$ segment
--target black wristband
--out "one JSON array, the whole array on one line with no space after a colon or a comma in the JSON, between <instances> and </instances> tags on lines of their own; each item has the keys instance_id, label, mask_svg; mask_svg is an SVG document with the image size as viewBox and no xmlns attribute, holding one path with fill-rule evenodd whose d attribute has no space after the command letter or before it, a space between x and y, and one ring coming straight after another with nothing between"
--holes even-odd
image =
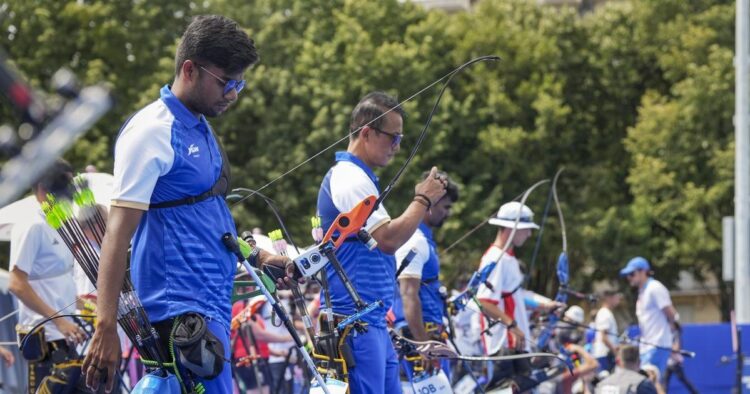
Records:
<instances>
[{"instance_id":1,"label":"black wristband","mask_svg":"<svg viewBox=\"0 0 750 394\"><path fill-rule=\"evenodd\" d=\"M415 196L415 201L418 197L424 199L424 200L425 205L428 211L431 208L432 204L431 200L425 195L420 193L416 193Z\"/></svg>"},{"instance_id":2,"label":"black wristband","mask_svg":"<svg viewBox=\"0 0 750 394\"><path fill-rule=\"evenodd\" d=\"M517 322L514 318L511 323L507 325L507 329L511 329L515 327L517 327Z\"/></svg>"}]
</instances>

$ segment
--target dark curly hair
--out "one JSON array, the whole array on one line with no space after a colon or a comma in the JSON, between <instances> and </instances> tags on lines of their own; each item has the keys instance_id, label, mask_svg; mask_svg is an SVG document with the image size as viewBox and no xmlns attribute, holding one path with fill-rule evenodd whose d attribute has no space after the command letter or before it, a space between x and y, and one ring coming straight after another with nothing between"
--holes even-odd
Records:
<instances>
[{"instance_id":1,"label":"dark curly hair","mask_svg":"<svg viewBox=\"0 0 750 394\"><path fill-rule=\"evenodd\" d=\"M182 64L187 60L210 63L230 74L238 73L259 61L259 57L254 42L240 27L235 21L220 15L201 15L194 18L182 36L175 58L175 67L176 75L180 75Z\"/></svg>"}]
</instances>

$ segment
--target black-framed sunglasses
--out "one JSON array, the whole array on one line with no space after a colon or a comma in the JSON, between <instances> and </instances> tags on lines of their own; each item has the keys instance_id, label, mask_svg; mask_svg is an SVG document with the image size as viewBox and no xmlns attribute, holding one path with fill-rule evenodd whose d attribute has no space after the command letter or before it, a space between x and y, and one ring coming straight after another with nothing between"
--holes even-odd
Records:
<instances>
[{"instance_id":1,"label":"black-framed sunglasses","mask_svg":"<svg viewBox=\"0 0 750 394\"><path fill-rule=\"evenodd\" d=\"M228 94L232 89L236 90L237 94L238 94L244 89L246 82L245 80L233 80L235 79L226 80L220 77L213 73L203 66L199 65L200 69L204 70L220 82L224 83L224 87L223 94L224 95Z\"/></svg>"},{"instance_id":2,"label":"black-framed sunglasses","mask_svg":"<svg viewBox=\"0 0 750 394\"><path fill-rule=\"evenodd\" d=\"M370 128L374 130L379 133L381 133L390 137L391 137L392 141L391 146L394 148L399 145L403 137L403 134L399 133L393 133L384 131L378 128L371 126L367 126Z\"/></svg>"}]
</instances>

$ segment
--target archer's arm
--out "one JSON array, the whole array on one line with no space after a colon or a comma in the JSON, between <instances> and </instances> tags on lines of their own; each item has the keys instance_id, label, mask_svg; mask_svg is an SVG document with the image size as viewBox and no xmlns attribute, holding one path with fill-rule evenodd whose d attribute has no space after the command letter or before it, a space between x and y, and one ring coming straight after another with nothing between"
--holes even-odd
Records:
<instances>
[{"instance_id":1,"label":"archer's arm","mask_svg":"<svg viewBox=\"0 0 750 394\"><path fill-rule=\"evenodd\" d=\"M116 325L116 316L119 294L122 288L128 264L127 255L130 242L143 214L142 210L117 206L111 206L106 231L103 239L97 284L98 291L97 300L98 315L97 330L101 328L113 329Z\"/></svg>"},{"instance_id":2,"label":"archer's arm","mask_svg":"<svg viewBox=\"0 0 750 394\"><path fill-rule=\"evenodd\" d=\"M413 277L402 277L399 279L401 296L402 300L404 316L411 332L414 340L419 341L426 341L430 339L424 328L424 324L422 310L422 305L419 296L419 292L421 285L421 279Z\"/></svg>"},{"instance_id":3,"label":"archer's arm","mask_svg":"<svg viewBox=\"0 0 750 394\"><path fill-rule=\"evenodd\" d=\"M413 235L419 224L423 219L427 207L415 199L409 205L402 215L383 224L371 233L371 236L378 242L378 246L384 253L393 254ZM433 167L429 176L415 187L415 194L421 194L427 196L430 200L430 204L436 204L445 193L445 188L442 182L435 178L437 172L437 168Z\"/></svg>"}]
</instances>

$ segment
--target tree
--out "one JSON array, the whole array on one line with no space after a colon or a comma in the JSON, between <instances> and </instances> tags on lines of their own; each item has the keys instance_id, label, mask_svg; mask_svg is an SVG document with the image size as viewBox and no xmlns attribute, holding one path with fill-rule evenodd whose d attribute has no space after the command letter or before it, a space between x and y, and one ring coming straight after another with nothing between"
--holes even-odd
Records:
<instances>
[{"instance_id":1,"label":"tree","mask_svg":"<svg viewBox=\"0 0 750 394\"><path fill-rule=\"evenodd\" d=\"M193 14L210 13L229 15L247 29L258 45L262 61L246 73L248 87L228 114L212 121L232 161L234 186L258 189L275 200L298 244L309 244L308 217L314 215L319 184L331 164L334 150L346 149L349 114L359 98L371 90L382 90L406 99L467 60L482 55L499 55L503 61L476 64L455 77L439 105L425 141L386 204L391 215L398 215L413 197L413 185L433 164L445 170L463 187L453 216L437 234L439 244L447 245L540 179L551 177L561 166L567 168L558 186L570 245L572 286L588 290L595 280L617 281L617 271L629 257L640 253L649 258L669 285L680 270L719 276L719 220L731 210L733 158L731 119L732 95L733 2L726 0L634 0L609 3L581 16L572 8L541 7L528 0L483 0L471 12L454 14L424 10L408 2L339 0L219 0L187 4L172 0L10 2L0 7L0 43L33 86L41 89L59 66L70 66L84 83L105 82L117 96L117 107L66 155L79 167L91 162L108 171L117 130L129 114L157 97L159 87L173 80L175 44ZM560 223L551 209L537 261L531 263L532 244L521 252L532 276L531 287L548 294L555 292L554 266L560 243ZM405 160L437 99L440 83L406 101L405 139L396 161L379 173L383 187ZM487 226L443 256L446 282L474 270L495 229ZM263 201L254 197L231 207L240 230L258 226L268 231L278 227ZM541 187L527 202L543 221L547 189ZM724 310L728 310L729 288L722 287Z\"/></svg>"}]
</instances>

